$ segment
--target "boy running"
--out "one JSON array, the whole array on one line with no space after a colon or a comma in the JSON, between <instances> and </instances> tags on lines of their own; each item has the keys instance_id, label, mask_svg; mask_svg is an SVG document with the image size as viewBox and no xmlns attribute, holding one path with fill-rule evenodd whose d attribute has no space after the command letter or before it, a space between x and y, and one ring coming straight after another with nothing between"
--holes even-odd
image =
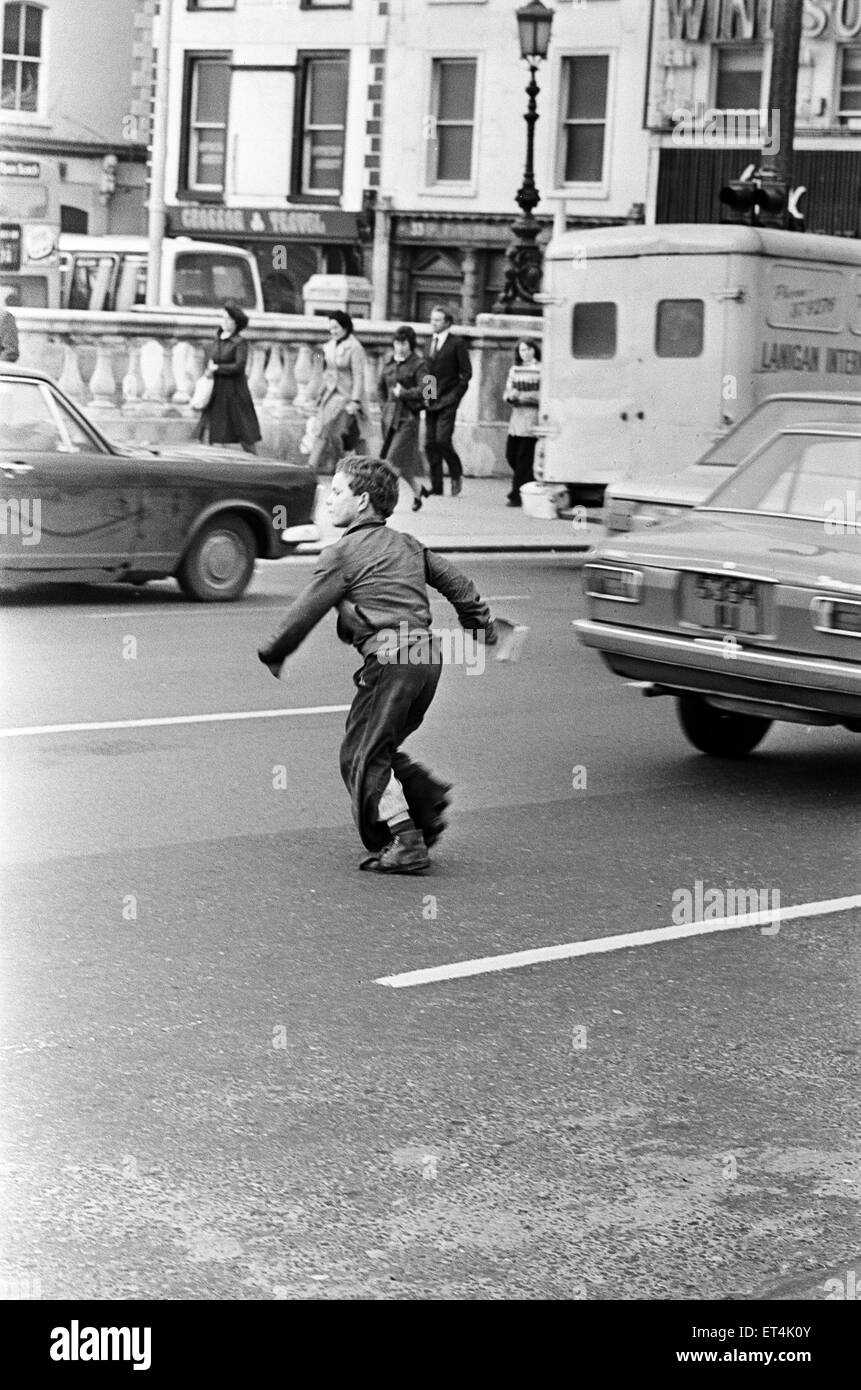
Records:
<instances>
[{"instance_id":1,"label":"boy running","mask_svg":"<svg viewBox=\"0 0 861 1390\"><path fill-rule=\"evenodd\" d=\"M399 750L401 745L421 724L435 694L442 668L439 640L430 634L431 617L426 584L439 591L453 604L463 628L495 646L500 634L472 581L442 557L427 549L414 537L386 526L398 499L398 476L390 465L376 458L352 455L340 460L326 504L332 523L345 534L321 553L311 582L289 607L283 625L257 655L277 677L283 662L333 606L338 608L337 635L357 648L365 662L353 677L357 690L348 717L340 754L340 770L351 796L353 817L365 847L371 852L359 867L385 873L421 873L430 865L427 850L446 828L443 815L451 788ZM503 633L511 626L498 621Z\"/></svg>"}]
</instances>

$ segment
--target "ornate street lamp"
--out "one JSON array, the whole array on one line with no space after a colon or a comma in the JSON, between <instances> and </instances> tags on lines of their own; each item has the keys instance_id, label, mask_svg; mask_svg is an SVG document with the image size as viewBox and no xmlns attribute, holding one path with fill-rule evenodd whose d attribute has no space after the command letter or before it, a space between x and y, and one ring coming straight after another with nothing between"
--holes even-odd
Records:
<instances>
[{"instance_id":1,"label":"ornate street lamp","mask_svg":"<svg viewBox=\"0 0 861 1390\"><path fill-rule=\"evenodd\" d=\"M529 66L530 80L526 90L528 102L525 118L527 125L527 152L523 182L515 200L523 214L511 224L515 239L506 252L507 261L504 284L500 298L494 305L494 312L535 314L541 311L533 298L541 286L543 254L536 242L541 226L532 214L541 199L534 180L534 127L538 118L536 100L539 91L536 76L538 66L547 56L554 13L538 0L532 1L516 11L521 57Z\"/></svg>"}]
</instances>

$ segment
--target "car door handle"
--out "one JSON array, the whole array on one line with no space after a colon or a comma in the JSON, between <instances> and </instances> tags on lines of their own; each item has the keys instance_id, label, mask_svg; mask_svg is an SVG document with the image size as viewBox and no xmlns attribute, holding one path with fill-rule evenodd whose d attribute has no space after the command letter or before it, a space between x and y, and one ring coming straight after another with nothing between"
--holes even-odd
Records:
<instances>
[{"instance_id":1,"label":"car door handle","mask_svg":"<svg viewBox=\"0 0 861 1390\"><path fill-rule=\"evenodd\" d=\"M28 463L16 462L4 462L1 466L4 474L13 477L21 474L25 474L33 471L33 465Z\"/></svg>"}]
</instances>

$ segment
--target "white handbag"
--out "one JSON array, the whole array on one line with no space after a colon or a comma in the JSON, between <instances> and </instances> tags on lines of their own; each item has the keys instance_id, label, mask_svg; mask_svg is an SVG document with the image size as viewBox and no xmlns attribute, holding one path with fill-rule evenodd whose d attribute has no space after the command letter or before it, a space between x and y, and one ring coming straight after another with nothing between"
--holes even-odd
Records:
<instances>
[{"instance_id":1,"label":"white handbag","mask_svg":"<svg viewBox=\"0 0 861 1390\"><path fill-rule=\"evenodd\" d=\"M201 412L206 409L211 400L214 384L214 378L204 374L197 380L190 402L191 408Z\"/></svg>"}]
</instances>

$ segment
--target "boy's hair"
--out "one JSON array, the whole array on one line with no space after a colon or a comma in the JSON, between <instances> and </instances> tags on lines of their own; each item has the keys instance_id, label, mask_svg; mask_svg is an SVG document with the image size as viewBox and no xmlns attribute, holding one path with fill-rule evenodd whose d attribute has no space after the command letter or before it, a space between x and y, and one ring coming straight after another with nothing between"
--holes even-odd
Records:
<instances>
[{"instance_id":1,"label":"boy's hair","mask_svg":"<svg viewBox=\"0 0 861 1390\"><path fill-rule=\"evenodd\" d=\"M343 457L337 465L337 471L345 476L354 495L368 494L371 505L380 516L387 518L393 513L399 497L399 475L392 466L382 459L352 453Z\"/></svg>"}]
</instances>

